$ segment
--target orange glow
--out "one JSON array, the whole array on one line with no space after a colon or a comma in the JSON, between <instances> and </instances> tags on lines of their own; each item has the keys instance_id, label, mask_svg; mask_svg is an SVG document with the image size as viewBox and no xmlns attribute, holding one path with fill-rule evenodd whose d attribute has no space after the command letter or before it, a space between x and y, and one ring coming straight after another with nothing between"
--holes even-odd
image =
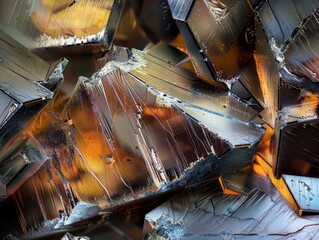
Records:
<instances>
[{"instance_id":1,"label":"orange glow","mask_svg":"<svg viewBox=\"0 0 319 240\"><path fill-rule=\"evenodd\" d=\"M265 172L261 166L259 164L255 163L252 165L252 169L254 173L258 174L258 175L263 177L267 177L267 176Z\"/></svg>"},{"instance_id":2,"label":"orange glow","mask_svg":"<svg viewBox=\"0 0 319 240\"><path fill-rule=\"evenodd\" d=\"M228 189L226 188L224 183L223 182L222 177L219 177L219 181L220 185L222 188L224 194L231 195L239 196L242 195L238 192L234 191L230 189Z\"/></svg>"},{"instance_id":3,"label":"orange glow","mask_svg":"<svg viewBox=\"0 0 319 240\"><path fill-rule=\"evenodd\" d=\"M273 170L271 166L262 158L258 155L256 155L255 158L255 164L260 166L258 167L256 166L252 169L257 170L257 175L261 170L265 173L261 175L266 175L270 180L272 183L284 198L290 205L298 215L302 216L302 211L298 206L295 200L285 182L283 178L276 179L273 173Z\"/></svg>"},{"instance_id":4,"label":"orange glow","mask_svg":"<svg viewBox=\"0 0 319 240\"><path fill-rule=\"evenodd\" d=\"M268 124L264 124L263 127L265 128L265 132L259 144L257 149L257 153L263 157L270 165L275 165L273 164L274 162L273 157L271 153L271 143L274 132L274 129L269 126Z\"/></svg>"},{"instance_id":5,"label":"orange glow","mask_svg":"<svg viewBox=\"0 0 319 240\"><path fill-rule=\"evenodd\" d=\"M168 43L171 45L175 47L186 54L188 54L187 48L183 38L181 34L179 34L181 33L177 34L176 38L170 42Z\"/></svg>"},{"instance_id":6,"label":"orange glow","mask_svg":"<svg viewBox=\"0 0 319 240\"><path fill-rule=\"evenodd\" d=\"M296 107L290 108L289 110L289 114L292 116L309 116L314 115L318 107L318 102L319 98L318 94L315 94L308 91L303 91L301 94L300 103L301 104Z\"/></svg>"},{"instance_id":7,"label":"orange glow","mask_svg":"<svg viewBox=\"0 0 319 240\"><path fill-rule=\"evenodd\" d=\"M88 119L92 114L85 117L79 116L74 120L65 121L65 117L63 117L63 110L69 98L60 91L55 96L55 97L29 126L25 133L33 139L37 139L38 145L46 149L46 151L51 157L54 156L50 170L52 177L52 181L60 191L64 192L63 183L66 179L68 181L76 194L82 201L94 201L98 198L105 197L105 191L92 175L88 172L87 167L77 155L71 160L67 143L56 143L54 139L50 139L49 135L56 131L58 132L56 137L59 138L59 134L67 134L64 133L69 126L75 124L81 126L78 130L82 131L85 127L91 124L94 119ZM84 139L82 135L76 134L79 144L82 151L85 156L92 155L92 158L88 158L89 160L90 166L94 166L94 170L99 168L104 169L104 165L96 164L102 155L101 152L107 151L106 145L102 146L101 136L97 133L89 129L84 129L85 133ZM31 178L36 178L38 174L37 174ZM85 125L83 122L85 119Z\"/></svg>"},{"instance_id":8,"label":"orange glow","mask_svg":"<svg viewBox=\"0 0 319 240\"><path fill-rule=\"evenodd\" d=\"M40 0L36 8L32 15L32 20L41 32L52 37L67 36L74 35L78 37L85 37L102 31L105 27L109 18L113 1L105 1L105 3L97 5L95 1L87 0L74 2L70 0L61 2L62 1L46 0Z\"/></svg>"},{"instance_id":9,"label":"orange glow","mask_svg":"<svg viewBox=\"0 0 319 240\"><path fill-rule=\"evenodd\" d=\"M271 66L270 66L268 57L261 54L256 54L255 52L254 56L260 87L264 97L265 110L267 111L270 125L274 126L278 108L277 104L278 100L278 95L277 90L279 77L279 75L277 79L273 79L273 77L269 71Z\"/></svg>"}]
</instances>

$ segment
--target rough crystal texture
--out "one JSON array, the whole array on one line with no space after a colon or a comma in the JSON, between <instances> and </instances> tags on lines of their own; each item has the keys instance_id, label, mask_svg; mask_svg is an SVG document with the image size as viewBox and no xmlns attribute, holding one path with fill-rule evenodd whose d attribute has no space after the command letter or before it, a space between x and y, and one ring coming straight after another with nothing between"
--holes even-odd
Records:
<instances>
[{"instance_id":1,"label":"rough crystal texture","mask_svg":"<svg viewBox=\"0 0 319 240\"><path fill-rule=\"evenodd\" d=\"M317 213L319 210L319 202L315 200L318 198L317 192L318 194L318 184L319 179L317 178L306 177L293 175L283 175L284 180L293 196L300 209L304 212Z\"/></svg>"},{"instance_id":2,"label":"rough crystal texture","mask_svg":"<svg viewBox=\"0 0 319 240\"><path fill-rule=\"evenodd\" d=\"M101 185L109 199L117 198L123 194L138 193L145 187L148 191L153 191L165 185L180 179L187 181L198 181L212 174L217 174L244 166L248 163L263 132L262 128L252 120L259 114L251 108L225 92L199 82L192 80L191 75L146 53L134 50L132 55L128 62L113 62L108 64L90 79L82 78L67 107L67 113L69 120L73 151L77 159L84 164L89 171ZM84 112L88 119L83 119ZM193 175L192 171L197 172L197 176ZM194 94L199 96L194 99ZM203 166L207 167L201 170Z\"/></svg>"},{"instance_id":3,"label":"rough crystal texture","mask_svg":"<svg viewBox=\"0 0 319 240\"><path fill-rule=\"evenodd\" d=\"M308 239L312 237L318 237L318 225L319 223L317 218L300 218L287 204L267 178L251 173L244 173L236 178L236 174L225 177L229 184L234 186L240 193L229 195L222 192L216 181L211 181L196 187L188 189L162 205L147 214L144 226L144 230L147 239L161 238L166 239L225 239L229 238L242 239L252 239L261 238L265 239L298 238Z\"/></svg>"},{"instance_id":4,"label":"rough crystal texture","mask_svg":"<svg viewBox=\"0 0 319 240\"><path fill-rule=\"evenodd\" d=\"M7 216L15 205L16 217L0 220L0 225L13 231L15 226L21 226L21 232L42 228L38 233L54 228L54 238L79 226L98 232L103 230L108 239L126 238L126 228L115 228L127 223L118 214L132 223L137 213L142 220L145 213L176 193L181 193L147 215L144 228L148 238L193 239L255 239L318 238L318 216L300 218L296 215L318 214L318 102L318 0L297 1L253 0L236 1L224 0L154 0L128 1L124 8L123 16L130 24L122 29L123 41L131 44L140 37L138 46L148 39L154 43L160 40L170 43L149 44L143 51L116 48L108 53L123 4L123 0L113 1L80 0L76 1L54 1L43 0L27 1L5 0L0 3L0 164L0 198L6 198L2 214ZM52 92L61 80L65 60L58 65L46 63L10 38L14 37L29 48L75 46L66 48L32 49L48 59L70 53L70 49L91 55L70 56L70 60L81 69L69 69L74 80L88 69L98 70L92 77L80 77L70 97L67 89L61 88L52 103L26 128L32 117L52 96ZM81 201L99 204L84 212ZM116 217L122 222L113 226L109 218ZM74 235L91 236L88 230ZM176 21L181 35L177 31L171 17ZM91 219L82 219L82 214L91 215ZM74 238L71 231L64 237ZM93 49L97 60L92 61ZM213 177L220 179L204 182Z\"/></svg>"},{"instance_id":5,"label":"rough crystal texture","mask_svg":"<svg viewBox=\"0 0 319 240\"><path fill-rule=\"evenodd\" d=\"M229 1L213 1L209 0L191 1L168 1L172 11L173 17L177 22L183 35L190 54L190 56L199 76L211 83L213 78L218 81L228 80L238 75L242 66L246 64L252 56L253 50L253 36L251 36L253 29L253 25L251 25L250 20L253 20L253 9L248 1L239 1L235 2ZM197 20L202 18L211 24L204 24Z\"/></svg>"},{"instance_id":6,"label":"rough crystal texture","mask_svg":"<svg viewBox=\"0 0 319 240\"><path fill-rule=\"evenodd\" d=\"M319 7L319 2L316 0L310 0L300 1L288 0L284 2L273 0L264 2L258 11L261 20L267 36L269 40L273 38L280 48L294 37L294 35L300 26L301 23Z\"/></svg>"},{"instance_id":7,"label":"rough crystal texture","mask_svg":"<svg viewBox=\"0 0 319 240\"><path fill-rule=\"evenodd\" d=\"M54 92L52 92L38 83L30 81L9 68L8 69L5 63L0 66L1 71L0 82L1 110L0 137L0 159L2 159L4 154L8 154L6 151L7 145L16 135L18 133L33 119L35 114L52 98Z\"/></svg>"},{"instance_id":8,"label":"rough crystal texture","mask_svg":"<svg viewBox=\"0 0 319 240\"><path fill-rule=\"evenodd\" d=\"M85 0L81 1L65 0L39 0L33 1L23 0L24 1L17 0L6 0L0 2L0 27L10 34L14 38L22 42L21 43L29 48L48 47L58 47L83 44L92 44L96 43L107 48L111 45L114 33L118 23L124 0L111 0L105 1Z\"/></svg>"},{"instance_id":9,"label":"rough crystal texture","mask_svg":"<svg viewBox=\"0 0 319 240\"><path fill-rule=\"evenodd\" d=\"M39 168L47 158L45 157L38 157L39 150L35 150L37 140L28 143L29 134L22 133L25 129L53 96L53 91L63 78L62 72L65 66L64 62L57 61L56 63L50 64L41 59L29 51L11 38L5 33L0 31L0 97L0 178L1 184L6 187L2 192L1 197L5 198L13 194L22 183L39 169ZM30 164L33 162L40 162L35 164ZM35 147L30 148L31 144Z\"/></svg>"},{"instance_id":10,"label":"rough crystal texture","mask_svg":"<svg viewBox=\"0 0 319 240\"><path fill-rule=\"evenodd\" d=\"M284 53L285 58L287 63L287 67L293 72L300 76L304 76L308 78L312 81L317 83L319 81L318 70L319 63L318 52L319 48L318 37L318 32L319 26L318 22L319 16L319 11L317 10L307 18L304 23L300 25L292 39L288 44Z\"/></svg>"}]
</instances>

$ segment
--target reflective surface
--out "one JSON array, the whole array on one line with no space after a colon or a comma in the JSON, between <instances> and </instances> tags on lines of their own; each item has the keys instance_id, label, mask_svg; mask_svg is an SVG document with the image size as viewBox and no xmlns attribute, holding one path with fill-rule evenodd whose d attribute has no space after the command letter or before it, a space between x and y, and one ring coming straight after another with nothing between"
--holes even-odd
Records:
<instances>
[{"instance_id":1,"label":"reflective surface","mask_svg":"<svg viewBox=\"0 0 319 240\"><path fill-rule=\"evenodd\" d=\"M90 44L95 43L109 47L112 41L114 32L118 22L123 4L122 0L95 1L93 0L75 1L71 0L52 0L20 1L2 1L0 5L1 12L0 23L1 27L13 37L27 46L33 48L46 47L67 46L86 43Z\"/></svg>"},{"instance_id":2,"label":"reflective surface","mask_svg":"<svg viewBox=\"0 0 319 240\"><path fill-rule=\"evenodd\" d=\"M89 0L67 1L28 0L24 1L2 1L0 5L0 217L0 231L1 238L10 233L7 238L40 239L103 239L238 239L312 239L317 237L318 219L318 116L319 88L317 76L317 55L318 1L270 1L255 0L239 1L217 0L136 0L99 1Z\"/></svg>"},{"instance_id":3,"label":"reflective surface","mask_svg":"<svg viewBox=\"0 0 319 240\"><path fill-rule=\"evenodd\" d=\"M235 3L231 1L211 1L201 0L199 1L168 1L172 10L173 17L179 22L180 30L184 37L187 46L190 52L192 60L200 77L204 78L207 82L211 82L212 77L218 81L224 81L229 80L236 76L239 72L241 67L252 57L253 43L253 39L250 39L249 33L253 30L253 26L248 22L252 19L253 13L252 9L248 1L241 1ZM204 18L210 24L203 24L197 19Z\"/></svg>"},{"instance_id":4,"label":"reflective surface","mask_svg":"<svg viewBox=\"0 0 319 240\"><path fill-rule=\"evenodd\" d=\"M236 174L222 176L221 180L223 187L234 192L231 194L224 194L217 181L211 181L186 190L172 199L155 209L146 215L146 221L144 225L144 232L148 239L156 239L161 237L165 239L225 239L229 238L242 239L254 239L258 238L271 239L281 239L298 238L309 239L317 236L318 219L314 220L310 218L300 218L289 206L266 177L250 172L240 172Z\"/></svg>"}]
</instances>

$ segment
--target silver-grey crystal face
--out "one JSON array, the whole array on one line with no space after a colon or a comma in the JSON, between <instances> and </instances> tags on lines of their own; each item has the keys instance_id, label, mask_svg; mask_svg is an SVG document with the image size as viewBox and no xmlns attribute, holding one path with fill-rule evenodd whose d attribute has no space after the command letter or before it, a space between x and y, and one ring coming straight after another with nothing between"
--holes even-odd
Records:
<instances>
[{"instance_id":1,"label":"silver-grey crystal face","mask_svg":"<svg viewBox=\"0 0 319 240\"><path fill-rule=\"evenodd\" d=\"M0 65L0 171L1 193L1 200L13 194L22 184L26 179L34 174L45 161L46 157L36 157L37 155L26 156L22 151L28 151L26 144L31 134L24 132L26 128L40 111L53 97L53 92L43 85L46 85L53 90L55 86L60 83L63 77L61 74L62 69L57 68L55 74L51 74L51 68L55 68L57 64L50 64L32 53L14 40L1 30L0 33L0 56L1 60ZM30 164L34 162L39 162L39 164Z\"/></svg>"},{"instance_id":2,"label":"silver-grey crystal face","mask_svg":"<svg viewBox=\"0 0 319 240\"><path fill-rule=\"evenodd\" d=\"M240 65L245 65L253 55L251 43L249 36L250 32L253 31L253 25L250 23L253 18L253 9L248 1L212 1L208 0L192 1L181 1L168 1L172 10L173 18L177 21L179 29L183 35L193 63L199 76L208 82L213 82L213 79L217 81L228 81L235 77L240 71ZM208 24L204 24L197 20L203 18Z\"/></svg>"},{"instance_id":3,"label":"silver-grey crystal face","mask_svg":"<svg viewBox=\"0 0 319 240\"><path fill-rule=\"evenodd\" d=\"M292 237L297 238L305 238L318 236L317 229L319 223L317 218L306 217L300 218L290 207L267 178L245 172L240 172L235 174L222 176L220 180L222 187L233 191L232 195L223 193L217 181L209 181L193 188L188 189L174 197L147 214L145 218L144 230L147 234L146 239L162 238L167 239L225 239L229 238L242 239L254 239L258 238L273 239L288 238ZM292 176L285 176L286 181L290 181L291 190L296 194L300 196L297 201L304 207L309 208L308 202L309 198L305 199L299 191L303 191L305 195L313 193L312 189L307 192L307 186L313 179L304 179ZM311 185L316 185L314 181Z\"/></svg>"},{"instance_id":4,"label":"silver-grey crystal face","mask_svg":"<svg viewBox=\"0 0 319 240\"><path fill-rule=\"evenodd\" d=\"M11 232L24 239L44 238L65 239L100 239L314 239L318 238L319 210L318 182L319 176L319 135L318 34L319 0L141 0L137 1L109 0L2 0L0 6L0 239Z\"/></svg>"}]
</instances>

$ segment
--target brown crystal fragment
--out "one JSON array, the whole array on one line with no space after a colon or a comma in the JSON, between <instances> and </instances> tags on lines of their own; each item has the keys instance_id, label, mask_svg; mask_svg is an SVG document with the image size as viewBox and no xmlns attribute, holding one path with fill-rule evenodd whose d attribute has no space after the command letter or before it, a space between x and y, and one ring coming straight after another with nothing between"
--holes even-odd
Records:
<instances>
[{"instance_id":1,"label":"brown crystal fragment","mask_svg":"<svg viewBox=\"0 0 319 240\"><path fill-rule=\"evenodd\" d=\"M12 1L6 0L0 2L0 19L1 29L4 29L12 37L16 39L29 48L58 47L77 45L84 44L90 45L95 44L105 48L109 48L113 40L114 33L118 23L124 0L109 0L105 1L85 0L78 1L68 0L64 1L54 0L55 1L47 0L31 1L25 0L21 1L17 0Z\"/></svg>"},{"instance_id":2,"label":"brown crystal fragment","mask_svg":"<svg viewBox=\"0 0 319 240\"><path fill-rule=\"evenodd\" d=\"M191 1L186 1L181 0L177 1L168 1L172 11L173 17L176 21L185 41L193 63L199 77L203 78L206 82L213 83L212 79L219 81L227 81L237 76L243 66L252 58L254 41L253 34L253 9L248 1L240 1L235 3L231 1L213 1L209 0ZM203 19L210 24L205 24L197 19Z\"/></svg>"}]
</instances>

